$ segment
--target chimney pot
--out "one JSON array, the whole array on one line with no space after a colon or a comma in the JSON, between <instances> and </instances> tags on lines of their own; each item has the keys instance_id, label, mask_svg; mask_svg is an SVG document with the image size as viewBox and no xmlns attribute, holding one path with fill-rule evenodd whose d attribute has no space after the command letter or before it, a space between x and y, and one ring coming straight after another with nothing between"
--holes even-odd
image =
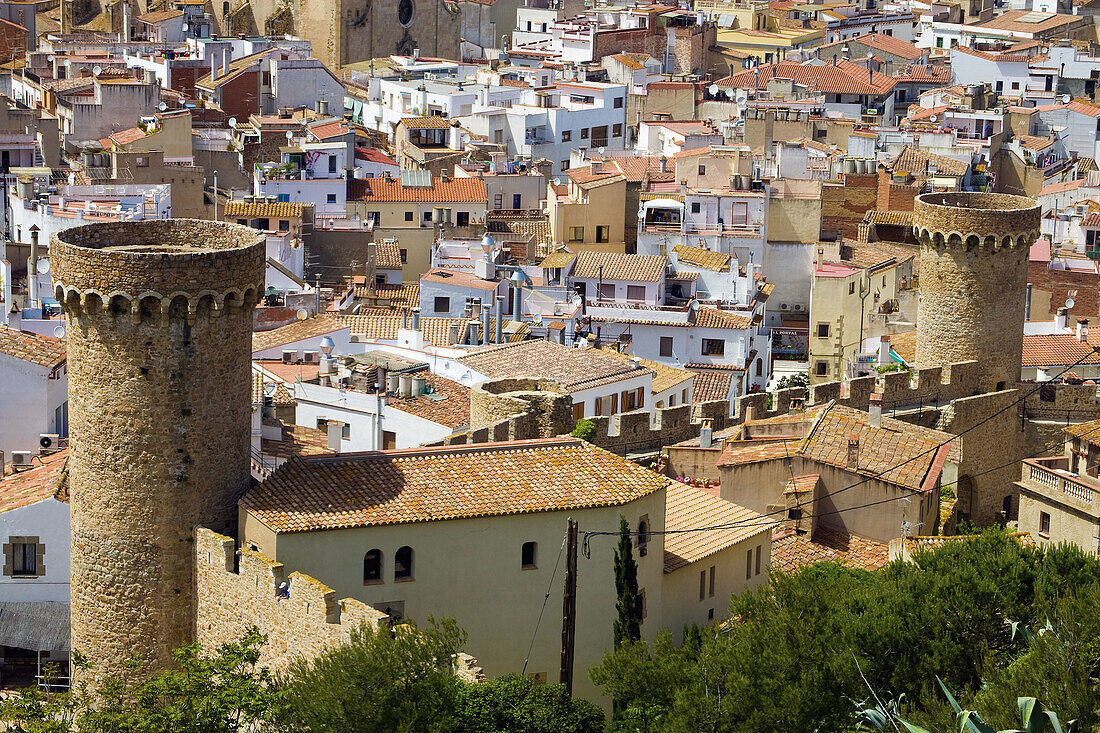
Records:
<instances>
[{"instance_id":1,"label":"chimney pot","mask_svg":"<svg viewBox=\"0 0 1100 733\"><path fill-rule=\"evenodd\" d=\"M858 469L859 457L859 446L860 442L858 434L851 434L848 440L847 463L847 467L850 469Z\"/></svg>"},{"instance_id":2,"label":"chimney pot","mask_svg":"<svg viewBox=\"0 0 1100 733\"><path fill-rule=\"evenodd\" d=\"M882 419L882 393L875 392L871 394L869 399L868 420L869 425L876 428L880 428ZM857 439L857 451L858 449L858 437Z\"/></svg>"},{"instance_id":3,"label":"chimney pot","mask_svg":"<svg viewBox=\"0 0 1100 733\"><path fill-rule=\"evenodd\" d=\"M1076 335L1079 341L1083 342L1087 342L1088 330L1088 319L1078 319L1076 326Z\"/></svg>"}]
</instances>

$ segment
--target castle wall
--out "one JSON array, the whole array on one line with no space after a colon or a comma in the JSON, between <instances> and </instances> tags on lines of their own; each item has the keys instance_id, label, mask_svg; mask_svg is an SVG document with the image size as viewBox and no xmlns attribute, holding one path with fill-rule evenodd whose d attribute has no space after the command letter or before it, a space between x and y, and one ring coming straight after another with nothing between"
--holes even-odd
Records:
<instances>
[{"instance_id":1,"label":"castle wall","mask_svg":"<svg viewBox=\"0 0 1100 733\"><path fill-rule=\"evenodd\" d=\"M53 235L50 252L56 295L66 312L69 383L71 528L71 605L72 647L93 661L92 677L116 671L132 653L141 656L151 671L169 664L172 650L192 637L196 606L191 531L197 523L226 529L234 525L236 500L249 486L251 312L264 288L264 243L262 235L246 227L194 220L172 220L88 225Z\"/></svg>"},{"instance_id":2,"label":"castle wall","mask_svg":"<svg viewBox=\"0 0 1100 733\"><path fill-rule=\"evenodd\" d=\"M308 575L292 572L260 552L244 548L236 552L234 539L200 527L195 530L194 557L197 590L196 595L195 640L208 650L239 640L250 627L255 626L268 638L261 650L260 664L276 671L285 671L296 658L314 658L327 648L348 642L353 630L363 625L375 628L386 619L386 615L359 601L348 598L337 600L335 591ZM288 584L288 596L279 595L278 590L283 582Z\"/></svg>"}]
</instances>

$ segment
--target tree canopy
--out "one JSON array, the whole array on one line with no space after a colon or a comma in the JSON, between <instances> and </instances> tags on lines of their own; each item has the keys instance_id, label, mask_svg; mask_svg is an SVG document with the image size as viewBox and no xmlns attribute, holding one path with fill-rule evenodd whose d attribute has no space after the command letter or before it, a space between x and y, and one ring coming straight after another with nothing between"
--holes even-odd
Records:
<instances>
[{"instance_id":1,"label":"tree canopy","mask_svg":"<svg viewBox=\"0 0 1100 733\"><path fill-rule=\"evenodd\" d=\"M679 647L667 633L652 644L637 641L608 654L590 676L618 704L612 729L652 731L851 731L862 700L895 701L906 719L934 730L955 730L954 714L936 686L936 676L966 705L976 707L990 724L1012 726L1018 723L1017 697L1031 695L1066 720L1076 719L1084 731L1096 724L1100 701L1095 680L1100 651L1100 623L1094 610L1100 601L1100 561L1068 545L1043 551L1022 545L1002 532L992 530L973 539L948 542L935 552L917 552L912 563L896 562L876 573L845 568L833 563L818 564L791 574L774 573L766 587L731 599L731 621L700 634L689 634ZM1047 625L1049 632L1027 636L1020 631Z\"/></svg>"}]
</instances>

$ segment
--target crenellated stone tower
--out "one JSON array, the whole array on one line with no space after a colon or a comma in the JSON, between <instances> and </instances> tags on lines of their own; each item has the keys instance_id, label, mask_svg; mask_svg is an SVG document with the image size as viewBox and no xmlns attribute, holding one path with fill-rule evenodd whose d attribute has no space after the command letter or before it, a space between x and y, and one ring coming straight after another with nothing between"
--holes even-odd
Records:
<instances>
[{"instance_id":1,"label":"crenellated stone tower","mask_svg":"<svg viewBox=\"0 0 1100 733\"><path fill-rule=\"evenodd\" d=\"M71 453L68 478L71 495L71 646L94 662L93 678L119 669L118 664L135 652L154 670L168 664L173 647L194 638L195 614L193 528L200 524L219 531L235 528L236 499L249 487L250 361L252 311L263 291L265 254L263 234L243 226L196 220L177 220L92 224L66 230L51 239L50 258L57 299L63 304L67 319Z\"/></svg>"},{"instance_id":2,"label":"crenellated stone tower","mask_svg":"<svg viewBox=\"0 0 1100 733\"><path fill-rule=\"evenodd\" d=\"M917 366L933 367L971 360L980 362L980 386L990 391L1013 386L1020 378L1029 249L1040 233L1041 207L1033 198L1004 194L978 193L931 193L918 196L914 204L914 233L920 243L919 301L916 348Z\"/></svg>"}]
</instances>

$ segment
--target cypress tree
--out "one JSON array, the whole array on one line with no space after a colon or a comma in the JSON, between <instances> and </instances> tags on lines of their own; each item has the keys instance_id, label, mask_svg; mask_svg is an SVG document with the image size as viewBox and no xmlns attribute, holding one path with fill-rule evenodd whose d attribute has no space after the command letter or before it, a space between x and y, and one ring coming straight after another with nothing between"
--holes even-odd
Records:
<instances>
[{"instance_id":1,"label":"cypress tree","mask_svg":"<svg viewBox=\"0 0 1100 733\"><path fill-rule=\"evenodd\" d=\"M625 517L620 514L620 534L618 546L615 553L614 571L617 596L617 618L614 623L614 640L615 648L640 639L641 613L637 575L637 566L633 554L631 533Z\"/></svg>"}]
</instances>

